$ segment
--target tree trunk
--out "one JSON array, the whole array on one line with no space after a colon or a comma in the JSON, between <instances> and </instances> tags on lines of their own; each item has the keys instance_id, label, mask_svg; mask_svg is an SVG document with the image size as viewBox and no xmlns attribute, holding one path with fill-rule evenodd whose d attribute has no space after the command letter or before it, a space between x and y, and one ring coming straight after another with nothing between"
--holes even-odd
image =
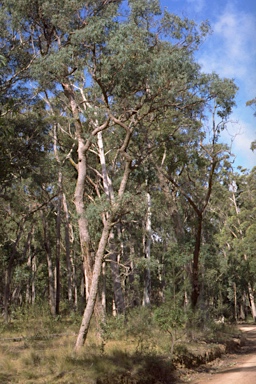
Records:
<instances>
[{"instance_id":1,"label":"tree trunk","mask_svg":"<svg viewBox=\"0 0 256 384\"><path fill-rule=\"evenodd\" d=\"M32 254L30 249L28 257L27 265L30 270L30 276L26 286L26 302L27 304L31 304L33 305L35 303L36 293L35 281L36 275L37 266L36 261L36 256Z\"/></svg>"},{"instance_id":2,"label":"tree trunk","mask_svg":"<svg viewBox=\"0 0 256 384\"><path fill-rule=\"evenodd\" d=\"M125 305L122 288L120 276L120 270L119 266L118 255L116 251L115 252L114 235L113 228L110 233L109 239L110 247L110 262L111 270L113 285L116 314L121 314L125 312Z\"/></svg>"},{"instance_id":3,"label":"tree trunk","mask_svg":"<svg viewBox=\"0 0 256 384\"><path fill-rule=\"evenodd\" d=\"M101 297L102 307L105 314L107 311L106 293L106 264L104 261L102 264L102 293Z\"/></svg>"},{"instance_id":4,"label":"tree trunk","mask_svg":"<svg viewBox=\"0 0 256 384\"><path fill-rule=\"evenodd\" d=\"M239 319L244 320L242 321L246 320L247 317L246 308L247 295L246 292L243 292L242 297L241 303L240 304Z\"/></svg>"},{"instance_id":5,"label":"tree trunk","mask_svg":"<svg viewBox=\"0 0 256 384\"><path fill-rule=\"evenodd\" d=\"M32 258L32 270L31 287L31 304L34 305L36 300L36 287L35 282L36 278L37 264L37 260L35 254Z\"/></svg>"},{"instance_id":6,"label":"tree trunk","mask_svg":"<svg viewBox=\"0 0 256 384\"><path fill-rule=\"evenodd\" d=\"M234 294L234 318L237 323L237 289L235 281L233 284Z\"/></svg>"},{"instance_id":7,"label":"tree trunk","mask_svg":"<svg viewBox=\"0 0 256 384\"><path fill-rule=\"evenodd\" d=\"M250 282L248 282L248 292L250 307L251 312L254 322L256 322L256 309L254 295L254 291ZM248 259L246 254L244 254L244 260L247 261Z\"/></svg>"},{"instance_id":8,"label":"tree trunk","mask_svg":"<svg viewBox=\"0 0 256 384\"><path fill-rule=\"evenodd\" d=\"M67 272L68 294L68 298L69 306L72 307L74 303L76 308L75 297L75 269L74 262L71 249L71 243L70 234L73 233L72 227L71 225L67 202L65 193L63 193L62 196L62 200L63 208L65 215L65 240L66 260Z\"/></svg>"},{"instance_id":9,"label":"tree trunk","mask_svg":"<svg viewBox=\"0 0 256 384\"><path fill-rule=\"evenodd\" d=\"M151 249L151 244L152 240L151 238L152 234L151 221L151 197L150 193L147 192L146 196L147 200L147 207L145 231L144 252L145 257L147 265L145 269L144 270L144 282L143 299L142 306L146 306L150 305L151 283L151 273L149 263L150 263Z\"/></svg>"},{"instance_id":10,"label":"tree trunk","mask_svg":"<svg viewBox=\"0 0 256 384\"><path fill-rule=\"evenodd\" d=\"M13 269L15 258L17 251L17 247L20 239L23 232L23 227L26 219L22 219L19 224L16 240L12 248L11 253L9 257L8 264L5 273L5 279L4 294L3 298L4 314L4 319L5 323L9 323L9 310L11 291L11 285Z\"/></svg>"},{"instance_id":11,"label":"tree trunk","mask_svg":"<svg viewBox=\"0 0 256 384\"><path fill-rule=\"evenodd\" d=\"M26 285L26 292L25 301L27 304L31 304L32 301L31 292L32 287L31 287L33 279L33 266L32 261L34 257L32 254L31 249L31 243L33 235L34 229L34 227L32 223L30 232L28 234L26 243L24 251L24 258L27 258L27 266L30 271L29 278Z\"/></svg>"},{"instance_id":12,"label":"tree trunk","mask_svg":"<svg viewBox=\"0 0 256 384\"><path fill-rule=\"evenodd\" d=\"M203 220L202 215L198 215L196 232L194 250L193 254L192 275L192 287L191 300L192 308L195 309L197 304L198 298L200 293L199 276L199 257L200 253L201 241L202 224Z\"/></svg>"},{"instance_id":13,"label":"tree trunk","mask_svg":"<svg viewBox=\"0 0 256 384\"><path fill-rule=\"evenodd\" d=\"M115 203L113 203L112 210L107 219L104 220L104 224L95 259L93 272L90 291L83 317L76 343L75 348L76 352L84 343L88 332L91 319L93 311L95 306L98 290L99 281L101 273L102 264L104 257L105 251L113 224L113 221L117 211L118 211L120 202L124 194L128 180L131 168L130 167L131 160L126 160L125 167L122 179L119 187L117 199Z\"/></svg>"},{"instance_id":14,"label":"tree trunk","mask_svg":"<svg viewBox=\"0 0 256 384\"><path fill-rule=\"evenodd\" d=\"M13 258L9 260L7 270L6 268L5 275L5 284L3 301L4 309L4 322L7 324L9 320L9 311L10 291L11 281L12 271L14 260L14 258Z\"/></svg>"},{"instance_id":15,"label":"tree trunk","mask_svg":"<svg viewBox=\"0 0 256 384\"><path fill-rule=\"evenodd\" d=\"M116 310L118 315L125 311L125 304L122 289L120 275L120 269L118 261L118 257L117 253L115 249L115 240L114 229L112 229L110 233L109 241L110 247L110 258L111 272L113 284L115 305ZM104 191L107 197L111 204L113 204L115 199L114 194L113 186L107 170L106 163L102 133L100 131L97 135L98 140L99 156L101 165Z\"/></svg>"},{"instance_id":16,"label":"tree trunk","mask_svg":"<svg viewBox=\"0 0 256 384\"><path fill-rule=\"evenodd\" d=\"M76 352L84 344L89 328L91 319L96 301L98 290L99 281L101 273L102 263L111 228L111 217L107 220L109 221L105 222L101 237L95 259L93 274L91 282L90 292L84 312L82 321L76 343L75 348Z\"/></svg>"},{"instance_id":17,"label":"tree trunk","mask_svg":"<svg viewBox=\"0 0 256 384\"><path fill-rule=\"evenodd\" d=\"M56 298L55 303L56 307L55 312L57 316L59 314L60 296L60 263L61 241L61 219L62 197L62 174L61 170L59 170L58 181L58 197L57 206L56 227L56 250L55 271L55 290Z\"/></svg>"},{"instance_id":18,"label":"tree trunk","mask_svg":"<svg viewBox=\"0 0 256 384\"><path fill-rule=\"evenodd\" d=\"M51 249L51 247L49 239L48 227L47 220L44 215L44 213L42 210L42 218L44 237L44 246L46 253L47 264L48 270L48 295L50 310L51 313L54 317L56 314L56 300L55 283L53 265Z\"/></svg>"},{"instance_id":19,"label":"tree trunk","mask_svg":"<svg viewBox=\"0 0 256 384\"><path fill-rule=\"evenodd\" d=\"M252 317L254 321L255 323L256 321L256 309L255 304L254 293L252 287L250 283L248 283L248 291L250 306Z\"/></svg>"},{"instance_id":20,"label":"tree trunk","mask_svg":"<svg viewBox=\"0 0 256 384\"><path fill-rule=\"evenodd\" d=\"M87 335L93 310L99 327L100 320L105 318L102 308L102 304L98 296L98 289L101 271L105 250L112 225L113 216L119 206L119 200L123 197L126 187L131 167L130 167L132 159L128 155L126 151L131 135L132 131L127 129L124 142L118 153L124 156L126 161L123 176L119 187L117 199L112 205L112 211L107 215L103 215L103 228L100 241L97 250L96 255L94 260L94 253L91 242L88 223L85 212L84 199L87 168L87 160L86 155L92 143L92 139L100 132L108 127L110 119L107 119L100 127L97 122L97 119L91 120L89 126L94 127L93 131L87 140L84 139L84 134L83 125L80 118L79 111L79 106L76 100L74 88L70 83L62 83L64 93L69 102L70 109L73 115L77 141L77 146L78 162L75 166L77 171L77 179L74 196L74 203L76 208L76 212L78 216L78 224L80 240L85 276L87 280L89 294L84 313L75 348L76 350L83 345ZM90 107L85 99L85 106ZM112 115L112 118L115 122L115 118Z\"/></svg>"},{"instance_id":21,"label":"tree trunk","mask_svg":"<svg viewBox=\"0 0 256 384\"><path fill-rule=\"evenodd\" d=\"M83 127L79 114L79 108L75 98L74 88L69 84L63 84L64 93L68 100L74 118L75 130L76 128L78 163L76 164L77 178L74 196L74 202L78 219L78 224L80 243L86 285L87 295L88 296L91 289L93 275L94 257L94 252L92 248L88 222L85 212L84 199L85 187L85 183L87 171L87 164L86 153L89 148L89 144L85 142L84 138ZM96 322L100 325L103 314L101 302L98 299L95 309Z\"/></svg>"}]
</instances>

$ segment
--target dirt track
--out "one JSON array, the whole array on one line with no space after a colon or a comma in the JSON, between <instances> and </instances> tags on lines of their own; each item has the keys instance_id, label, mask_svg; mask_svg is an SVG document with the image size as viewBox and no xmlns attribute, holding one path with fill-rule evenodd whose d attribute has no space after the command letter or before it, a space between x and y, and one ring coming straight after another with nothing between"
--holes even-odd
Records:
<instances>
[{"instance_id":1,"label":"dirt track","mask_svg":"<svg viewBox=\"0 0 256 384\"><path fill-rule=\"evenodd\" d=\"M198 373L187 382L194 384L255 384L256 382L256 326L244 326L239 328L243 331L247 341L238 354L229 355L220 361L218 365L212 367L208 373L203 373L205 372Z\"/></svg>"}]
</instances>

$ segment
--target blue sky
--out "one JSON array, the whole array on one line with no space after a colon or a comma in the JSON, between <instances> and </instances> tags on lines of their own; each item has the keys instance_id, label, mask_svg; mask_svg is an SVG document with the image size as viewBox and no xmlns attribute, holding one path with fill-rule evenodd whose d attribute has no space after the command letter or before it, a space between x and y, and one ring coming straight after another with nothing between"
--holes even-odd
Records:
<instances>
[{"instance_id":1,"label":"blue sky","mask_svg":"<svg viewBox=\"0 0 256 384\"><path fill-rule=\"evenodd\" d=\"M254 110L250 107L246 107L246 101L256 97L256 0L250 0L205 0L160 0L162 8L166 8L169 12L190 18L199 23L207 19L210 23L213 33L206 40L197 54L197 60L201 65L204 72L216 72L222 77L226 77L234 79L239 89L236 99L237 106L234 110L226 131L222 135L222 141L232 145L232 151L235 156L234 167L241 165L242 167L250 169L256 165L256 151L252 152L250 149L251 142L256 139L256 117L253 116Z\"/></svg>"}]
</instances>

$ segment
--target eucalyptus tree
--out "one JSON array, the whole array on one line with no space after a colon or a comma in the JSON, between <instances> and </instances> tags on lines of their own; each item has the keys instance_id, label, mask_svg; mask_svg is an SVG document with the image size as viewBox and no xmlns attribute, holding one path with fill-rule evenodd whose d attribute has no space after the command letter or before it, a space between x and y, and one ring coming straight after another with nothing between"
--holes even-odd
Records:
<instances>
[{"instance_id":1,"label":"eucalyptus tree","mask_svg":"<svg viewBox=\"0 0 256 384\"><path fill-rule=\"evenodd\" d=\"M165 194L177 193L183 196L193 211L195 216L192 225L189 230L193 235L193 254L191 278L192 289L191 296L192 309L196 307L200 292L199 269L199 263L204 217L207 211L211 196L214 190L214 184L221 183L220 174L220 170L228 165L227 160L230 154L229 147L219 143L219 137L220 133L225 127L229 116L235 103L234 99L237 88L232 80L225 79L221 79L214 74L209 76L201 90L207 100L198 111L194 108L191 115L186 122L181 122L179 128L169 143L166 139L162 150L158 152L159 159L155 161L159 179ZM210 124L208 125L207 113L210 113L212 118ZM172 139L176 137L176 142ZM202 125L198 130L197 127Z\"/></svg>"},{"instance_id":2,"label":"eucalyptus tree","mask_svg":"<svg viewBox=\"0 0 256 384\"><path fill-rule=\"evenodd\" d=\"M204 96L200 89L202 78L199 66L194 62L192 54L208 31L208 24L202 24L198 30L193 22L165 12L160 18L160 10L158 2L145 0L125 2L112 0L98 1L72 1L58 0L50 2L46 1L20 1L4 0L2 4L1 12L8 16L8 29L13 31L14 40L22 41L24 50L33 59L29 71L31 85L38 94L49 99L56 98L60 108L54 109L53 124L58 124L70 138L70 144L62 158L69 157L77 174L74 196L82 256L89 295L77 341L76 349L82 345L86 337L97 297L101 267L113 227L127 210L132 200L131 194L126 192L130 173L139 167L154 150L177 130L178 122L187 120L197 106L202 104ZM95 209L99 232L94 242L87 213L91 203ZM100 153L99 140L103 143L107 173ZM160 122L168 121L168 127L162 132ZM111 179L113 190L109 189Z\"/></svg>"},{"instance_id":3,"label":"eucalyptus tree","mask_svg":"<svg viewBox=\"0 0 256 384\"><path fill-rule=\"evenodd\" d=\"M48 129L47 124L40 119L35 112L30 110L29 101L26 109L22 100L20 107L16 106L12 109L8 100L8 107L5 103L3 115L0 119L1 131L0 137L1 147L1 152L0 156L1 164L1 190L0 194L2 223L1 228L1 252L5 262L3 266L3 274L5 275L4 294L5 319L8 320L10 303L12 294L11 289L12 278L14 271L22 265L27 256L25 251L28 247L32 233L30 230L33 226L33 213L35 209L37 196L32 194L30 186L32 183L37 184L39 179L45 175L46 163L46 150L48 146ZM43 182L47 183L46 177ZM21 250L24 245L24 252Z\"/></svg>"},{"instance_id":4,"label":"eucalyptus tree","mask_svg":"<svg viewBox=\"0 0 256 384\"><path fill-rule=\"evenodd\" d=\"M13 276L20 274L21 280L25 277L25 273L20 273L28 253L31 240L32 217L30 213L34 208L27 187L32 178L36 178L45 159L45 151L48 147L48 126L40 117L40 109L42 105L32 92L28 85L29 77L28 70L33 60L33 56L26 51L26 43L17 34L13 35L10 25L11 15L4 11L4 5L1 1L0 26L0 55L1 59L0 68L0 144L1 148L0 155L0 180L1 184L0 191L2 225L1 230L1 241L2 273L5 278L3 282L3 299L6 322L9 317L9 308L15 293L19 291L17 284L13 280Z\"/></svg>"},{"instance_id":5,"label":"eucalyptus tree","mask_svg":"<svg viewBox=\"0 0 256 384\"><path fill-rule=\"evenodd\" d=\"M256 185L255 180L255 166L251 171L246 174L241 173L234 175L230 183L229 200L226 206L226 213L221 230L218 236L221 251L227 261L227 267L230 278L230 284L232 291L231 299L234 304L235 310L234 316L237 320L238 314L238 305L243 307L244 293L245 292L251 311L252 316L255 322L256 317L255 294L255 240L255 189Z\"/></svg>"}]
</instances>

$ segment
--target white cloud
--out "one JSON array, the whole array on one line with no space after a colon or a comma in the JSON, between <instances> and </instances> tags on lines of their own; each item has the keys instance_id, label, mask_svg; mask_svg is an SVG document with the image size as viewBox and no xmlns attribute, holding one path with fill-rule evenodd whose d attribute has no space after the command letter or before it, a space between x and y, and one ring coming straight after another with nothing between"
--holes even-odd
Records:
<instances>
[{"instance_id":1,"label":"white cloud","mask_svg":"<svg viewBox=\"0 0 256 384\"><path fill-rule=\"evenodd\" d=\"M256 165L256 152L251 151L250 147L252 142L256 139L256 128L255 130L256 123L255 119L255 124L251 124L244 120L239 119L235 120L235 114L234 116L234 120L227 125L227 130L223 131L221 136L223 141L231 146L231 151L235 156L235 165L237 166L239 165L246 168L250 169Z\"/></svg>"},{"instance_id":2,"label":"white cloud","mask_svg":"<svg viewBox=\"0 0 256 384\"><path fill-rule=\"evenodd\" d=\"M209 44L208 48L204 50L204 53L199 60L204 70L217 72L222 76L244 79L251 84L252 79L251 78L255 64L256 56L256 43L255 39L256 31L256 18L254 15L236 10L233 6L227 5L223 12L219 16L215 23L212 24L213 34L209 39Z\"/></svg>"},{"instance_id":3,"label":"white cloud","mask_svg":"<svg viewBox=\"0 0 256 384\"><path fill-rule=\"evenodd\" d=\"M236 137L232 143L232 151L236 157L235 165L240 165L246 168L251 168L256 165L256 152L250 151L251 142L256 139L256 118L253 117L253 111L245 105L248 100L253 99L256 95L256 73L255 69L256 57L256 15L245 12L242 8L235 8L236 2L232 4L228 3L211 24L214 33L209 37L199 54L198 59L204 72L216 72L222 77L234 78L236 83L239 87L239 91L236 98L237 107L230 118L236 123L228 124L228 132ZM222 140L230 145L232 140L230 135L224 131L222 135Z\"/></svg>"},{"instance_id":4,"label":"white cloud","mask_svg":"<svg viewBox=\"0 0 256 384\"><path fill-rule=\"evenodd\" d=\"M252 54L255 53L255 42L256 24L254 19L255 18L248 14L243 14L232 12L227 10L220 18L217 22L213 27L214 30L217 36L221 38L223 42L222 52L226 58L230 60L229 65L231 69L233 64L233 73L235 74L238 67L242 74L246 72L245 64L251 61Z\"/></svg>"}]
</instances>

